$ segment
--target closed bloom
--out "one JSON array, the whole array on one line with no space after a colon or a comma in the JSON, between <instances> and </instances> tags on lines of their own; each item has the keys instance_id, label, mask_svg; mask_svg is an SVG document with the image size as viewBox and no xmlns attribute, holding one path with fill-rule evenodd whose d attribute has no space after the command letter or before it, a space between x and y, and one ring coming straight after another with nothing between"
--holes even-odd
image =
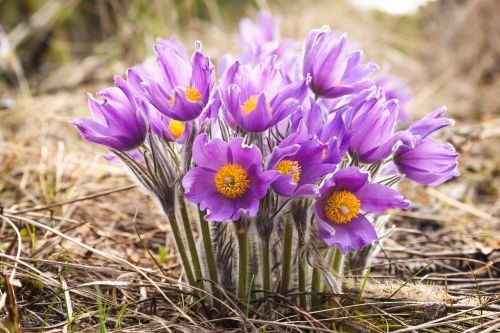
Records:
<instances>
[{"instance_id":1,"label":"closed bloom","mask_svg":"<svg viewBox=\"0 0 500 333\"><path fill-rule=\"evenodd\" d=\"M316 95L327 98L334 98L359 92L374 84L366 78L369 74L378 69L377 65L370 62L365 64L361 62L362 52L358 50L354 51L349 50L349 45L347 37L345 34L338 38L337 34L331 31L329 27L324 27L321 29L316 29L309 32L304 46L303 75L307 76L309 73L312 77L311 88Z\"/></svg>"},{"instance_id":2,"label":"closed bloom","mask_svg":"<svg viewBox=\"0 0 500 333\"><path fill-rule=\"evenodd\" d=\"M90 94L88 97L89 106L93 119L87 119L81 118L70 122L77 127L81 135L85 140L107 146L110 148L121 151L129 151L139 147L144 141L147 131L147 126L143 115L130 90L125 86L120 84L121 78L115 76L115 81L119 87L114 87L101 90L97 94L105 99L101 102L95 99Z\"/></svg>"},{"instance_id":3,"label":"closed bloom","mask_svg":"<svg viewBox=\"0 0 500 333\"><path fill-rule=\"evenodd\" d=\"M438 185L460 174L457 167L458 154L450 143L440 143L429 136L434 132L446 126L453 124L453 120L442 117L446 111L444 107L433 112L410 126L409 131L419 138L414 148L404 146L400 146L396 151L394 155L394 162L399 171L408 178L420 184L427 185Z\"/></svg>"},{"instance_id":4,"label":"closed bloom","mask_svg":"<svg viewBox=\"0 0 500 333\"><path fill-rule=\"evenodd\" d=\"M321 143L316 140L308 140L298 144L294 144L289 146L276 148L271 157L268 166L268 170L277 170L280 174L272 184L273 189L280 195L285 196L311 195L317 193L316 183L320 177L332 172L335 170L335 164L324 163L324 159L327 151L327 145Z\"/></svg>"},{"instance_id":5,"label":"closed bloom","mask_svg":"<svg viewBox=\"0 0 500 333\"><path fill-rule=\"evenodd\" d=\"M383 92L380 89L376 96L359 101L353 106L350 128L352 135L349 145L350 152L357 154L361 162L373 163L387 158L393 151L398 144L402 144L411 147L415 145L415 138L413 134L407 131L393 132L398 115L398 104L396 100L387 101L383 96Z\"/></svg>"},{"instance_id":6,"label":"closed bloom","mask_svg":"<svg viewBox=\"0 0 500 333\"><path fill-rule=\"evenodd\" d=\"M201 43L197 42L195 51L191 59L191 63L179 53L182 53L178 48L174 48L168 43L162 42L155 45L155 49L158 55L153 79L147 77L142 80L141 84L145 91L145 96L148 102L157 108L160 112L173 119L180 121L189 121L197 118L208 104L214 83L215 78L213 65L208 57L204 56L201 52Z\"/></svg>"},{"instance_id":7,"label":"closed bloom","mask_svg":"<svg viewBox=\"0 0 500 333\"><path fill-rule=\"evenodd\" d=\"M320 195L314 206L314 210L320 236L328 246L337 246L344 254L352 248L359 250L378 239L375 229L362 212L378 214L390 208L407 208L409 204L400 193L382 184L368 184L368 174L360 171L356 166L338 170L324 185L320 190Z\"/></svg>"},{"instance_id":8,"label":"closed bloom","mask_svg":"<svg viewBox=\"0 0 500 333\"><path fill-rule=\"evenodd\" d=\"M249 132L261 132L275 125L299 109L307 93L306 79L288 84L284 78L275 61L275 57L268 57L265 62L254 67L247 65L241 65L238 60L230 66L223 75L219 89L226 121L232 126L238 126Z\"/></svg>"},{"instance_id":9,"label":"closed bloom","mask_svg":"<svg viewBox=\"0 0 500 333\"><path fill-rule=\"evenodd\" d=\"M196 167L188 171L181 182L185 190L186 199L199 205L201 210L208 210L208 214L204 217L208 221L238 220L242 215L255 216L259 209L259 202L266 194L270 184L279 173L275 171L262 171L262 156L260 150L255 146L244 146L242 137L237 137L227 142L216 138L208 142L206 134L198 135L193 144L193 157Z\"/></svg>"},{"instance_id":10,"label":"closed bloom","mask_svg":"<svg viewBox=\"0 0 500 333\"><path fill-rule=\"evenodd\" d=\"M144 106L145 114L149 124L152 131L161 138L165 140L173 142L184 143L188 137L192 127L191 123L179 121L168 117L159 112L155 108Z\"/></svg>"}]
</instances>

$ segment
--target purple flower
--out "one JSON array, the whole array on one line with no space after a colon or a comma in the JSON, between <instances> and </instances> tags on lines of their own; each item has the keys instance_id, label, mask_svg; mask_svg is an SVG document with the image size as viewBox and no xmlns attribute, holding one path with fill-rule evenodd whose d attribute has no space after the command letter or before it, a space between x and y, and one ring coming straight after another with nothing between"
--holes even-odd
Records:
<instances>
[{"instance_id":1,"label":"purple flower","mask_svg":"<svg viewBox=\"0 0 500 333\"><path fill-rule=\"evenodd\" d=\"M446 126L453 124L453 120L446 118L442 118L446 111L444 107L433 112L410 126L409 131L417 136L418 140L414 148L404 146L400 146L396 151L394 155L394 162L399 171L408 178L420 184L427 185L438 185L450 179L459 175L457 164L458 154L452 145L448 143L442 144L428 136L434 132Z\"/></svg>"},{"instance_id":2,"label":"purple flower","mask_svg":"<svg viewBox=\"0 0 500 333\"><path fill-rule=\"evenodd\" d=\"M239 26L240 34L239 38L241 46L244 50L244 54L248 55L249 60L255 60L259 59L261 54L266 53L265 48L268 44L277 40L279 23L277 19L265 11L260 11L257 15L255 24L250 18L243 18L240 22Z\"/></svg>"},{"instance_id":3,"label":"purple flower","mask_svg":"<svg viewBox=\"0 0 500 333\"><path fill-rule=\"evenodd\" d=\"M327 98L334 98L359 92L373 85L373 82L365 79L369 74L378 69L378 66L370 62L366 64L361 63L362 52L358 50L354 51L349 50L349 45L347 37L344 33L338 40L337 34L331 31L329 27L324 27L321 29L316 29L309 32L304 46L303 75L307 76L309 73L312 77L311 88L316 95Z\"/></svg>"},{"instance_id":4,"label":"purple flower","mask_svg":"<svg viewBox=\"0 0 500 333\"><path fill-rule=\"evenodd\" d=\"M404 85L398 77L390 76L385 76L379 78L375 80L375 85L383 89L385 96L387 100L396 99L399 101L399 107L398 120L406 120L410 119L410 115L405 112L406 104L411 100L412 96L411 92L408 87Z\"/></svg>"},{"instance_id":5,"label":"purple flower","mask_svg":"<svg viewBox=\"0 0 500 333\"><path fill-rule=\"evenodd\" d=\"M319 143L317 140L308 140L298 144L294 144L289 146L276 148L272 155L268 164L268 170L277 170L281 174L276 178L272 184L273 189L280 195L285 196L311 195L317 193L317 188L315 184L320 177L332 172L335 170L335 164L324 163L325 156L327 152L327 145Z\"/></svg>"},{"instance_id":6,"label":"purple flower","mask_svg":"<svg viewBox=\"0 0 500 333\"><path fill-rule=\"evenodd\" d=\"M189 121L197 118L208 104L214 83L215 78L213 65L208 57L204 56L201 52L201 43L196 42L196 49L192 56L191 63L185 58L181 56L178 48L173 48L167 43L163 42L155 45L155 49L158 55L154 75L154 79L148 78L143 78L141 84L144 88L147 101L157 108L160 112L173 119L181 121Z\"/></svg>"},{"instance_id":7,"label":"purple flower","mask_svg":"<svg viewBox=\"0 0 500 333\"><path fill-rule=\"evenodd\" d=\"M344 254L351 248L359 250L378 239L375 229L369 221L361 212L379 214L390 208L399 208L406 209L410 205L400 193L382 184L368 184L368 174L361 171L355 167L349 167L338 171L328 180L320 190L320 195L314 206L315 215L318 225L319 234L328 246L337 246Z\"/></svg>"},{"instance_id":8,"label":"purple flower","mask_svg":"<svg viewBox=\"0 0 500 333\"><path fill-rule=\"evenodd\" d=\"M275 57L270 57L263 63L253 68L248 65L242 65L237 61L228 68L222 78L219 89L226 121L232 126L238 126L249 132L261 132L273 126L293 113L300 107L307 93L307 81L303 80L289 84L286 83L275 61Z\"/></svg>"},{"instance_id":9,"label":"purple flower","mask_svg":"<svg viewBox=\"0 0 500 333\"><path fill-rule=\"evenodd\" d=\"M145 112L144 112L149 124L153 132L161 138L173 142L184 143L188 137L192 127L191 123L179 121L168 117L164 115L152 107L148 107L144 107Z\"/></svg>"},{"instance_id":10,"label":"purple flower","mask_svg":"<svg viewBox=\"0 0 500 333\"><path fill-rule=\"evenodd\" d=\"M349 148L350 152L357 155L362 162L373 163L387 158L393 151L398 144L402 144L411 147L415 145L415 138L413 134L407 131L401 131L394 133L394 129L398 114L398 102L395 100L386 101L381 90L379 90L376 96L367 98L366 100L357 101L353 107L353 111L350 127L352 131Z\"/></svg>"},{"instance_id":11,"label":"purple flower","mask_svg":"<svg viewBox=\"0 0 500 333\"><path fill-rule=\"evenodd\" d=\"M180 57L184 59L188 59L188 54L186 49L183 43L180 41L174 36L173 36L169 39L162 39L158 41L157 40L157 45L161 47L168 48L177 53Z\"/></svg>"},{"instance_id":12,"label":"purple flower","mask_svg":"<svg viewBox=\"0 0 500 333\"><path fill-rule=\"evenodd\" d=\"M262 156L260 150L255 146L244 146L242 137L237 137L227 142L216 138L207 143L206 133L197 136L193 144L193 159L196 163L196 167L188 171L181 182L185 190L186 199L199 205L201 210L208 210L208 214L204 217L208 221L238 220L242 215L255 216L259 209L259 202L266 194L270 184L278 175L278 171L262 171Z\"/></svg>"},{"instance_id":13,"label":"purple flower","mask_svg":"<svg viewBox=\"0 0 500 333\"><path fill-rule=\"evenodd\" d=\"M338 164L341 160L343 155L347 152L352 132L349 128L350 112L350 108L347 107L337 111L333 115L328 115L314 99L310 98L308 107L307 105L303 109L292 116L291 129L291 133L288 137L284 139L281 145L288 145L308 139L315 138L320 142L327 145L323 155L323 163ZM332 119L328 120L329 116Z\"/></svg>"},{"instance_id":14,"label":"purple flower","mask_svg":"<svg viewBox=\"0 0 500 333\"><path fill-rule=\"evenodd\" d=\"M144 141L147 131L147 127L145 119L139 109L134 97L129 89L120 83L124 80L117 76L115 80L118 87L113 87L101 90L96 94L104 98L104 102L99 102L89 94L88 99L89 106L93 119L87 119L81 118L70 122L77 127L81 135L85 140L96 143L101 144L120 151L127 151L132 150L140 146Z\"/></svg>"}]
</instances>

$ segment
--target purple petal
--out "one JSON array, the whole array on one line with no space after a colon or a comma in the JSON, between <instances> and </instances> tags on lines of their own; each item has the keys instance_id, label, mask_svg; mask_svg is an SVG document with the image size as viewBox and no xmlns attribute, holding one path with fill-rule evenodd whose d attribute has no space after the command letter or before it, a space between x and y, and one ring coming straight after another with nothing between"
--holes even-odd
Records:
<instances>
[{"instance_id":1,"label":"purple petal","mask_svg":"<svg viewBox=\"0 0 500 333\"><path fill-rule=\"evenodd\" d=\"M362 215L360 215L347 224L338 224L332 225L324 221L318 221L318 227L320 235L328 246L337 246L343 254L347 253L350 249L360 250L373 242L378 241L378 237L374 228L370 222Z\"/></svg>"},{"instance_id":2,"label":"purple petal","mask_svg":"<svg viewBox=\"0 0 500 333\"><path fill-rule=\"evenodd\" d=\"M369 173L362 172L356 167L349 167L347 168L341 169L332 176L331 180L335 185L335 190L337 191L346 190L355 193L368 182Z\"/></svg>"},{"instance_id":3,"label":"purple petal","mask_svg":"<svg viewBox=\"0 0 500 333\"><path fill-rule=\"evenodd\" d=\"M220 139L214 139L207 143L207 135L203 133L196 137L193 143L193 159L197 166L211 169L217 171L227 162L227 158L228 144Z\"/></svg>"},{"instance_id":4,"label":"purple petal","mask_svg":"<svg viewBox=\"0 0 500 333\"><path fill-rule=\"evenodd\" d=\"M245 146L243 137L235 137L229 144L229 148L227 151L228 156L227 161L230 163L240 164L245 170L255 165L261 166L262 162L262 155L259 149L255 145L249 146Z\"/></svg>"},{"instance_id":5,"label":"purple petal","mask_svg":"<svg viewBox=\"0 0 500 333\"><path fill-rule=\"evenodd\" d=\"M354 193L361 203L361 209L364 211L377 214L391 208L397 208L404 209L409 208L410 202L404 199L403 195L387 186L380 184L367 184Z\"/></svg>"}]
</instances>

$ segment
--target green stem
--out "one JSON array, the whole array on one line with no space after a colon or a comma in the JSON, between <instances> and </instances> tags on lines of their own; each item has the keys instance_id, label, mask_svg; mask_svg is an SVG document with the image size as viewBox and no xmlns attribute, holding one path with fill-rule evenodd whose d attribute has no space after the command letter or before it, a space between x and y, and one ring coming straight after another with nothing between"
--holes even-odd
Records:
<instances>
[{"instance_id":1,"label":"green stem","mask_svg":"<svg viewBox=\"0 0 500 333\"><path fill-rule=\"evenodd\" d=\"M247 255L248 241L247 230L244 228L240 228L236 225L236 230L238 242L239 250L239 256L238 271L239 269L238 278L237 295L240 300L244 300L246 296L246 291L247 269Z\"/></svg>"},{"instance_id":2,"label":"green stem","mask_svg":"<svg viewBox=\"0 0 500 333\"><path fill-rule=\"evenodd\" d=\"M319 293L321 284L321 271L318 267L314 267L312 276L311 289L311 293L313 294L311 297L311 307L313 310L317 309L320 304L320 296L316 294Z\"/></svg>"},{"instance_id":3,"label":"green stem","mask_svg":"<svg viewBox=\"0 0 500 333\"><path fill-rule=\"evenodd\" d=\"M337 248L334 248L333 259L333 265L331 266L333 271L337 273L341 273L341 268L343 261L343 255L341 251Z\"/></svg>"},{"instance_id":4,"label":"green stem","mask_svg":"<svg viewBox=\"0 0 500 333\"><path fill-rule=\"evenodd\" d=\"M293 222L288 217L285 222L284 240L283 249L283 258L282 273L281 290L283 295L289 288L289 283L291 263L292 253L293 229Z\"/></svg>"},{"instance_id":5,"label":"green stem","mask_svg":"<svg viewBox=\"0 0 500 333\"><path fill-rule=\"evenodd\" d=\"M302 308L305 309L307 308L307 298L305 293L306 291L306 282L307 268L306 263L301 261L299 255L297 260L298 268L298 274L299 294L300 292L299 299L299 303ZM299 237L297 250L299 254L301 253L304 246L304 237L303 233L299 232Z\"/></svg>"},{"instance_id":6,"label":"green stem","mask_svg":"<svg viewBox=\"0 0 500 333\"><path fill-rule=\"evenodd\" d=\"M205 213L199 210L199 214L200 224L203 241L207 262L210 278L214 283L218 283L218 277L216 263L212 243L212 239L210 233L209 226L209 222L204 220Z\"/></svg>"},{"instance_id":7,"label":"green stem","mask_svg":"<svg viewBox=\"0 0 500 333\"><path fill-rule=\"evenodd\" d=\"M196 285L187 254L181 234L180 230L175 213L175 209L169 208L163 208L168 217L170 224L174 237L177 249L180 255L183 268L186 273L186 276L190 285L192 286Z\"/></svg>"},{"instance_id":8,"label":"green stem","mask_svg":"<svg viewBox=\"0 0 500 333\"><path fill-rule=\"evenodd\" d=\"M265 291L271 291L271 286L270 265L270 250L269 239L262 239L261 252L262 258L262 265L263 283L263 287Z\"/></svg>"},{"instance_id":9,"label":"green stem","mask_svg":"<svg viewBox=\"0 0 500 333\"><path fill-rule=\"evenodd\" d=\"M178 197L180 205L181 213L184 229L190 252L194 268L194 272L197 283L198 283L203 290L203 284L202 279L203 277L200 262L192 228L187 210L187 206L182 194Z\"/></svg>"}]
</instances>

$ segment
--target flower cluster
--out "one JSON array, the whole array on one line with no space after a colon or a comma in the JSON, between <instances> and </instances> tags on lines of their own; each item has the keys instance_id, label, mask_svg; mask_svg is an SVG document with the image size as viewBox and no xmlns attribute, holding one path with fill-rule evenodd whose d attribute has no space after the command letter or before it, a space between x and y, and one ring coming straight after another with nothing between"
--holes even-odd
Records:
<instances>
[{"instance_id":1,"label":"flower cluster","mask_svg":"<svg viewBox=\"0 0 500 333\"><path fill-rule=\"evenodd\" d=\"M437 185L457 175L457 154L451 144L442 144L429 136L438 130L453 123L444 117L445 109L441 108L408 126L409 117L402 108L410 98L408 90L394 77L373 77L379 66L364 60L362 53L347 37L325 27L310 31L303 44L291 39L278 40L277 22L270 14L260 13L256 23L246 19L240 24L242 53L234 56L225 56L216 70L211 59L202 52L201 42L196 42L192 56L176 38L158 42L154 47L156 58L155 66L141 65L128 69L127 78L115 77L115 86L98 92L99 99L88 97L92 119L73 120L83 138L133 157L139 151L144 157L140 163L156 165L147 161L157 155L147 145L154 141L162 142L170 154L179 156L172 161L188 161L169 168L175 190L206 213L205 220L220 222L255 218L262 211L270 212L267 217L273 219L282 213L281 206L297 202L314 214L317 234L329 246L335 246L344 253L351 249L360 249L379 240L371 218L392 208L406 209L410 203L392 185L404 177L422 185Z\"/></svg>"}]
</instances>

